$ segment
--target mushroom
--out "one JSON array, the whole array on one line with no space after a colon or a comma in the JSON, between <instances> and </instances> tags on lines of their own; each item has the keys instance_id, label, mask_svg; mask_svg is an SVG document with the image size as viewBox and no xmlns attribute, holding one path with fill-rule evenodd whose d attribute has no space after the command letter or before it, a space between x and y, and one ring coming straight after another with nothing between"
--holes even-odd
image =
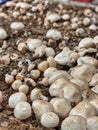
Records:
<instances>
[{"instance_id":1,"label":"mushroom","mask_svg":"<svg viewBox=\"0 0 98 130\"><path fill-rule=\"evenodd\" d=\"M55 62L56 60L57 64L64 65L70 65L68 64L72 61L71 60L69 56L72 52L68 47L65 47L62 52L58 54L55 56Z\"/></svg>"},{"instance_id":2,"label":"mushroom","mask_svg":"<svg viewBox=\"0 0 98 130\"><path fill-rule=\"evenodd\" d=\"M58 115L53 112L47 112L43 114L41 118L41 123L44 127L49 128L53 128L58 126L59 124L59 120L60 122Z\"/></svg>"},{"instance_id":3,"label":"mushroom","mask_svg":"<svg viewBox=\"0 0 98 130\"><path fill-rule=\"evenodd\" d=\"M30 73L32 78L34 79L38 79L40 75L40 71L37 69L35 70L31 70L31 72Z\"/></svg>"},{"instance_id":4,"label":"mushroom","mask_svg":"<svg viewBox=\"0 0 98 130\"><path fill-rule=\"evenodd\" d=\"M46 47L45 49L46 57L52 56L53 58L55 56L55 52L53 48L49 47Z\"/></svg>"},{"instance_id":5,"label":"mushroom","mask_svg":"<svg viewBox=\"0 0 98 130\"><path fill-rule=\"evenodd\" d=\"M94 40L92 38L88 37L87 37L83 39L79 42L79 43L78 47L81 48L88 48L95 47Z\"/></svg>"},{"instance_id":6,"label":"mushroom","mask_svg":"<svg viewBox=\"0 0 98 130\"><path fill-rule=\"evenodd\" d=\"M27 102L19 102L16 106L14 110L14 114L16 118L20 120L24 120L28 118L32 115L32 112L30 104Z\"/></svg>"},{"instance_id":7,"label":"mushroom","mask_svg":"<svg viewBox=\"0 0 98 130\"><path fill-rule=\"evenodd\" d=\"M86 130L86 121L83 117L75 115L76 116L70 116L64 119L61 125L61 130Z\"/></svg>"},{"instance_id":8,"label":"mushroom","mask_svg":"<svg viewBox=\"0 0 98 130\"><path fill-rule=\"evenodd\" d=\"M46 61L42 61L42 62L38 64L38 69L43 72L48 68L48 62Z\"/></svg>"},{"instance_id":9,"label":"mushroom","mask_svg":"<svg viewBox=\"0 0 98 130\"><path fill-rule=\"evenodd\" d=\"M2 28L0 28L0 39L2 40L6 39L8 35L6 31Z\"/></svg>"},{"instance_id":10,"label":"mushroom","mask_svg":"<svg viewBox=\"0 0 98 130\"><path fill-rule=\"evenodd\" d=\"M24 24L21 22L14 22L12 23L11 23L10 27L13 29L18 31L23 29L24 28Z\"/></svg>"},{"instance_id":11,"label":"mushroom","mask_svg":"<svg viewBox=\"0 0 98 130\"><path fill-rule=\"evenodd\" d=\"M32 101L40 99L45 100L46 100L47 102L48 98L42 94L41 89L35 88L31 91L31 93L30 97L31 101Z\"/></svg>"},{"instance_id":12,"label":"mushroom","mask_svg":"<svg viewBox=\"0 0 98 130\"><path fill-rule=\"evenodd\" d=\"M57 71L57 68L54 67L51 67L47 68L44 72L44 77L49 78L52 74L53 72Z\"/></svg>"},{"instance_id":13,"label":"mushroom","mask_svg":"<svg viewBox=\"0 0 98 130\"><path fill-rule=\"evenodd\" d=\"M96 116L97 114L96 108L91 104L87 101L83 101L81 102L77 105L70 111L69 115L76 115L86 118L86 119L92 116Z\"/></svg>"},{"instance_id":14,"label":"mushroom","mask_svg":"<svg viewBox=\"0 0 98 130\"><path fill-rule=\"evenodd\" d=\"M48 14L47 18L49 21L54 22L58 21L62 18L58 15L59 14L53 13L49 15Z\"/></svg>"},{"instance_id":15,"label":"mushroom","mask_svg":"<svg viewBox=\"0 0 98 130\"><path fill-rule=\"evenodd\" d=\"M95 98L88 103L92 104L96 109L98 113L98 99L95 99Z\"/></svg>"},{"instance_id":16,"label":"mushroom","mask_svg":"<svg viewBox=\"0 0 98 130\"><path fill-rule=\"evenodd\" d=\"M5 81L7 84L11 84L14 80L14 76L7 74L5 76Z\"/></svg>"},{"instance_id":17,"label":"mushroom","mask_svg":"<svg viewBox=\"0 0 98 130\"><path fill-rule=\"evenodd\" d=\"M49 67L56 67L57 64L56 63L55 59L51 56L50 55L47 59L47 61L49 65Z\"/></svg>"},{"instance_id":18,"label":"mushroom","mask_svg":"<svg viewBox=\"0 0 98 130\"><path fill-rule=\"evenodd\" d=\"M50 103L53 105L54 111L56 114L62 118L65 118L68 114L71 109L71 104L69 100L65 98L54 98L52 99L51 99Z\"/></svg>"},{"instance_id":19,"label":"mushroom","mask_svg":"<svg viewBox=\"0 0 98 130\"><path fill-rule=\"evenodd\" d=\"M30 8L30 5L28 3L22 2L17 2L16 6L17 8L28 9Z\"/></svg>"},{"instance_id":20,"label":"mushroom","mask_svg":"<svg viewBox=\"0 0 98 130\"><path fill-rule=\"evenodd\" d=\"M98 116L92 116L94 117L87 118L87 130L98 130Z\"/></svg>"},{"instance_id":21,"label":"mushroom","mask_svg":"<svg viewBox=\"0 0 98 130\"><path fill-rule=\"evenodd\" d=\"M62 97L67 98L70 102L79 103L81 100L81 96L80 91L77 85L73 83L69 83L65 85L63 89L61 89L60 93L59 91L59 96Z\"/></svg>"},{"instance_id":22,"label":"mushroom","mask_svg":"<svg viewBox=\"0 0 98 130\"><path fill-rule=\"evenodd\" d=\"M69 83L69 81L68 80L63 78L60 78L58 79L50 85L49 90L49 92L52 97L55 96L59 96L59 93L62 88L64 88L65 85Z\"/></svg>"},{"instance_id":23,"label":"mushroom","mask_svg":"<svg viewBox=\"0 0 98 130\"><path fill-rule=\"evenodd\" d=\"M98 85L98 73L95 73L92 78L89 84L90 86L94 86Z\"/></svg>"},{"instance_id":24,"label":"mushroom","mask_svg":"<svg viewBox=\"0 0 98 130\"><path fill-rule=\"evenodd\" d=\"M27 94L29 91L29 86L25 84L21 85L19 88L19 92L21 92L25 94Z\"/></svg>"},{"instance_id":25,"label":"mushroom","mask_svg":"<svg viewBox=\"0 0 98 130\"><path fill-rule=\"evenodd\" d=\"M60 70L56 70L58 71L53 72L49 78L49 83L51 84L56 81L56 80L60 78L64 78L68 80L72 78L71 77L66 71Z\"/></svg>"},{"instance_id":26,"label":"mushroom","mask_svg":"<svg viewBox=\"0 0 98 130\"><path fill-rule=\"evenodd\" d=\"M90 64L96 67L98 67L98 60L95 59L95 58L88 56L83 56L85 57L80 57L77 61L78 65L82 65L84 63Z\"/></svg>"},{"instance_id":27,"label":"mushroom","mask_svg":"<svg viewBox=\"0 0 98 130\"><path fill-rule=\"evenodd\" d=\"M21 92L16 92L18 93L12 94L9 98L9 99L8 103L10 108L15 108L15 107L18 103L23 101L27 101L27 98L25 94Z\"/></svg>"},{"instance_id":28,"label":"mushroom","mask_svg":"<svg viewBox=\"0 0 98 130\"><path fill-rule=\"evenodd\" d=\"M15 90L19 90L19 88L22 84L21 80L16 80L12 83L11 87Z\"/></svg>"},{"instance_id":29,"label":"mushroom","mask_svg":"<svg viewBox=\"0 0 98 130\"><path fill-rule=\"evenodd\" d=\"M58 40L62 38L61 32L59 32L59 31L54 29L50 29L50 31L49 29L46 35L47 38L52 38L50 39Z\"/></svg>"},{"instance_id":30,"label":"mushroom","mask_svg":"<svg viewBox=\"0 0 98 130\"><path fill-rule=\"evenodd\" d=\"M84 63L84 64L77 66L71 69L71 75L72 77L81 79L87 81L85 82L89 82L92 78L92 76L95 71L95 67L93 65ZM91 68L92 68L92 69L91 70Z\"/></svg>"},{"instance_id":31,"label":"mushroom","mask_svg":"<svg viewBox=\"0 0 98 130\"><path fill-rule=\"evenodd\" d=\"M30 51L33 51L42 45L42 41L39 39L29 39L25 42L27 42L27 46Z\"/></svg>"},{"instance_id":32,"label":"mushroom","mask_svg":"<svg viewBox=\"0 0 98 130\"><path fill-rule=\"evenodd\" d=\"M89 87L88 82L87 82L84 80L78 78L74 78L70 80L71 82L75 84L79 87L80 91L87 90Z\"/></svg>"},{"instance_id":33,"label":"mushroom","mask_svg":"<svg viewBox=\"0 0 98 130\"><path fill-rule=\"evenodd\" d=\"M33 57L41 57L45 55L45 51L46 45L42 45L38 47L35 49L35 55L34 53Z\"/></svg>"},{"instance_id":34,"label":"mushroom","mask_svg":"<svg viewBox=\"0 0 98 130\"><path fill-rule=\"evenodd\" d=\"M40 119L43 114L47 112L53 112L53 105L50 103L46 101L42 100L35 100L34 102L33 100L32 107L37 119Z\"/></svg>"}]
</instances>

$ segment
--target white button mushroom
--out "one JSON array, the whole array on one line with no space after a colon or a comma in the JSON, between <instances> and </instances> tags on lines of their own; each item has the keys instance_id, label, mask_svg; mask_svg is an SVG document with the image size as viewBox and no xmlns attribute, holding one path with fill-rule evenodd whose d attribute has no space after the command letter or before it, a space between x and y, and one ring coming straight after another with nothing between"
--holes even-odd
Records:
<instances>
[{"instance_id":1,"label":"white button mushroom","mask_svg":"<svg viewBox=\"0 0 98 130\"><path fill-rule=\"evenodd\" d=\"M81 102L77 105L70 111L69 115L77 115L83 117L87 119L89 117L98 115L97 114L97 112L95 107L87 101L83 101Z\"/></svg>"},{"instance_id":2,"label":"white button mushroom","mask_svg":"<svg viewBox=\"0 0 98 130\"><path fill-rule=\"evenodd\" d=\"M47 59L49 66L50 67L56 67L57 64L56 63L55 59L51 56L50 55Z\"/></svg>"},{"instance_id":3,"label":"white button mushroom","mask_svg":"<svg viewBox=\"0 0 98 130\"><path fill-rule=\"evenodd\" d=\"M88 18L84 18L83 21L84 26L88 26L91 22L92 21Z\"/></svg>"},{"instance_id":4,"label":"white button mushroom","mask_svg":"<svg viewBox=\"0 0 98 130\"><path fill-rule=\"evenodd\" d=\"M62 52L58 54L55 56L55 62L56 60L57 64L64 65L68 65L71 61L71 60L69 56L72 52L68 47L65 47Z\"/></svg>"},{"instance_id":5,"label":"white button mushroom","mask_svg":"<svg viewBox=\"0 0 98 130\"><path fill-rule=\"evenodd\" d=\"M64 119L61 125L61 130L86 130L86 121L83 117L79 116L70 116L66 118L65 117L65 121Z\"/></svg>"},{"instance_id":6,"label":"white button mushroom","mask_svg":"<svg viewBox=\"0 0 98 130\"><path fill-rule=\"evenodd\" d=\"M28 49L31 51L35 51L34 50L42 45L42 41L39 39L29 39L25 42L27 42Z\"/></svg>"},{"instance_id":7,"label":"white button mushroom","mask_svg":"<svg viewBox=\"0 0 98 130\"><path fill-rule=\"evenodd\" d=\"M88 82L87 82L84 80L78 78L75 78L70 80L72 83L78 84L76 85L79 86L80 91L81 91L85 90L89 88Z\"/></svg>"},{"instance_id":8,"label":"white button mushroom","mask_svg":"<svg viewBox=\"0 0 98 130\"><path fill-rule=\"evenodd\" d=\"M24 9L29 9L30 7L31 6L27 3L23 2L18 2L16 5L16 7Z\"/></svg>"},{"instance_id":9,"label":"white button mushroom","mask_svg":"<svg viewBox=\"0 0 98 130\"><path fill-rule=\"evenodd\" d=\"M2 55L4 56L0 57L0 62L5 65L11 64L10 63L10 55L8 54L6 55Z\"/></svg>"},{"instance_id":10,"label":"white button mushroom","mask_svg":"<svg viewBox=\"0 0 98 130\"><path fill-rule=\"evenodd\" d=\"M49 78L52 74L53 72L57 71L57 68L54 67L51 67L47 68L44 72L44 77Z\"/></svg>"},{"instance_id":11,"label":"white button mushroom","mask_svg":"<svg viewBox=\"0 0 98 130\"><path fill-rule=\"evenodd\" d=\"M31 72L31 77L34 79L38 79L40 75L40 71L36 69L37 70L31 70L31 71L30 74Z\"/></svg>"},{"instance_id":12,"label":"white button mushroom","mask_svg":"<svg viewBox=\"0 0 98 130\"><path fill-rule=\"evenodd\" d=\"M30 97L31 101L32 101L40 99L44 100L48 100L48 98L42 94L41 89L35 88L31 91L31 93Z\"/></svg>"},{"instance_id":13,"label":"white button mushroom","mask_svg":"<svg viewBox=\"0 0 98 130\"><path fill-rule=\"evenodd\" d=\"M46 35L47 38L51 38L55 40L58 40L62 38L61 32L57 30L50 29L50 31L49 29Z\"/></svg>"},{"instance_id":14,"label":"white button mushroom","mask_svg":"<svg viewBox=\"0 0 98 130\"><path fill-rule=\"evenodd\" d=\"M58 115L53 112L47 112L43 114L41 118L41 123L44 127L49 128L53 128L58 126L59 124L59 119Z\"/></svg>"},{"instance_id":15,"label":"white button mushroom","mask_svg":"<svg viewBox=\"0 0 98 130\"><path fill-rule=\"evenodd\" d=\"M68 14L64 14L63 16L62 14L62 19L65 20L70 20L70 15Z\"/></svg>"},{"instance_id":16,"label":"white button mushroom","mask_svg":"<svg viewBox=\"0 0 98 130\"><path fill-rule=\"evenodd\" d=\"M46 56L47 57L51 56L54 57L55 56L55 52L53 48L49 47L47 47L45 48Z\"/></svg>"},{"instance_id":17,"label":"white button mushroom","mask_svg":"<svg viewBox=\"0 0 98 130\"><path fill-rule=\"evenodd\" d=\"M0 39L2 40L7 38L7 36L8 36L6 31L2 28L0 28Z\"/></svg>"},{"instance_id":18,"label":"white button mushroom","mask_svg":"<svg viewBox=\"0 0 98 130\"><path fill-rule=\"evenodd\" d=\"M64 78L68 80L72 77L67 73L67 72L62 70L58 70L58 71L53 72L49 79L49 84L51 84L55 81L60 78Z\"/></svg>"},{"instance_id":19,"label":"white button mushroom","mask_svg":"<svg viewBox=\"0 0 98 130\"><path fill-rule=\"evenodd\" d=\"M16 118L20 120L24 120L28 118L32 115L32 112L30 104L26 102L19 102L16 106L14 110L14 114Z\"/></svg>"},{"instance_id":20,"label":"white button mushroom","mask_svg":"<svg viewBox=\"0 0 98 130\"><path fill-rule=\"evenodd\" d=\"M16 92L18 93L13 94L9 97L9 101L8 101L10 109L11 108L15 108L15 107L18 103L23 101L27 101L27 98L25 94L21 92Z\"/></svg>"},{"instance_id":21,"label":"white button mushroom","mask_svg":"<svg viewBox=\"0 0 98 130\"><path fill-rule=\"evenodd\" d=\"M13 85L11 85L14 90L19 90L19 88L22 84L23 83L19 80L15 80L12 84Z\"/></svg>"},{"instance_id":22,"label":"white button mushroom","mask_svg":"<svg viewBox=\"0 0 98 130\"><path fill-rule=\"evenodd\" d=\"M53 112L53 105L50 103L46 101L42 100L35 100L34 102L33 100L32 107L37 119L40 119L43 114L47 112Z\"/></svg>"},{"instance_id":23,"label":"white button mushroom","mask_svg":"<svg viewBox=\"0 0 98 130\"><path fill-rule=\"evenodd\" d=\"M89 64L83 63L85 64L79 65L81 66L76 66L74 69L73 67L71 73L72 77L77 78L79 78L88 82L92 79L92 76L95 71L95 67ZM91 68L92 68L92 69L91 70Z\"/></svg>"},{"instance_id":24,"label":"white button mushroom","mask_svg":"<svg viewBox=\"0 0 98 130\"><path fill-rule=\"evenodd\" d=\"M19 43L17 48L20 52L25 53L27 49L27 47L25 43L21 42L22 43Z\"/></svg>"},{"instance_id":25,"label":"white button mushroom","mask_svg":"<svg viewBox=\"0 0 98 130\"><path fill-rule=\"evenodd\" d=\"M21 22L13 22L10 26L12 29L17 30L22 30L24 28L24 24Z\"/></svg>"},{"instance_id":26,"label":"white button mushroom","mask_svg":"<svg viewBox=\"0 0 98 130\"><path fill-rule=\"evenodd\" d=\"M78 48L88 48L96 46L94 44L94 40L92 38L88 37L85 38L80 41L78 46L80 47Z\"/></svg>"},{"instance_id":27,"label":"white button mushroom","mask_svg":"<svg viewBox=\"0 0 98 130\"><path fill-rule=\"evenodd\" d=\"M43 72L48 68L48 62L46 61L42 61L42 62L38 64L38 69Z\"/></svg>"},{"instance_id":28,"label":"white button mushroom","mask_svg":"<svg viewBox=\"0 0 98 130\"><path fill-rule=\"evenodd\" d=\"M63 89L59 92L59 96L61 97L65 97L66 98L70 101L75 103L79 103L81 100L81 96L80 91L77 85L72 83L68 83L70 84L66 84Z\"/></svg>"},{"instance_id":29,"label":"white button mushroom","mask_svg":"<svg viewBox=\"0 0 98 130\"><path fill-rule=\"evenodd\" d=\"M59 93L62 88L64 88L65 85L69 83L69 81L68 80L63 78L61 78L57 79L54 83L53 81L53 85L52 83L51 86L49 88L49 92L52 97L55 96L59 96Z\"/></svg>"},{"instance_id":30,"label":"white button mushroom","mask_svg":"<svg viewBox=\"0 0 98 130\"><path fill-rule=\"evenodd\" d=\"M61 18L58 14L54 13L53 13L48 16L47 17L48 20L52 22L55 22L60 20Z\"/></svg>"},{"instance_id":31,"label":"white button mushroom","mask_svg":"<svg viewBox=\"0 0 98 130\"><path fill-rule=\"evenodd\" d=\"M94 116L94 117L87 118L87 130L98 130L98 116Z\"/></svg>"},{"instance_id":32,"label":"white button mushroom","mask_svg":"<svg viewBox=\"0 0 98 130\"><path fill-rule=\"evenodd\" d=\"M56 114L62 118L65 118L68 114L71 109L71 104L69 100L65 98L54 98L52 99L51 99L50 103L53 105L54 111Z\"/></svg>"},{"instance_id":33,"label":"white button mushroom","mask_svg":"<svg viewBox=\"0 0 98 130\"><path fill-rule=\"evenodd\" d=\"M98 28L96 25L93 24L89 26L89 29L93 31L96 31Z\"/></svg>"},{"instance_id":34,"label":"white button mushroom","mask_svg":"<svg viewBox=\"0 0 98 130\"><path fill-rule=\"evenodd\" d=\"M22 93L27 94L29 91L29 86L25 84L21 85L19 88L19 92L24 92Z\"/></svg>"},{"instance_id":35,"label":"white button mushroom","mask_svg":"<svg viewBox=\"0 0 98 130\"><path fill-rule=\"evenodd\" d=\"M5 77L5 81L7 84L11 84L14 80L14 77L12 75L6 74Z\"/></svg>"},{"instance_id":36,"label":"white button mushroom","mask_svg":"<svg viewBox=\"0 0 98 130\"><path fill-rule=\"evenodd\" d=\"M89 86L96 86L98 83L98 73L95 73L92 78L89 84L91 85Z\"/></svg>"}]
</instances>

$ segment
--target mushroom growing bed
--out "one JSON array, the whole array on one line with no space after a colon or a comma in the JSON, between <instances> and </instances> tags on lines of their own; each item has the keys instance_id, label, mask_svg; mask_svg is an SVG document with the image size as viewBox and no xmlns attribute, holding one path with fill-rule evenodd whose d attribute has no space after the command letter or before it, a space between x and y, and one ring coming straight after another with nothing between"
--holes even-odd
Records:
<instances>
[{"instance_id":1,"label":"mushroom growing bed","mask_svg":"<svg viewBox=\"0 0 98 130\"><path fill-rule=\"evenodd\" d=\"M40 2L40 0L14 0L3 4L0 8L0 120L1 130L98 130L98 7L94 6L88 7L73 5L56 3L47 1Z\"/></svg>"}]
</instances>

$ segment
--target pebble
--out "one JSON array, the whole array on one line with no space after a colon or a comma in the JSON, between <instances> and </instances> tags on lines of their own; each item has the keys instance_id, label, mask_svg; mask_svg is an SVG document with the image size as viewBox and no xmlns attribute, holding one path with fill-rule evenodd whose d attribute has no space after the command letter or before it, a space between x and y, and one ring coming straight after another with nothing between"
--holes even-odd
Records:
<instances>
[{"instance_id":1,"label":"pebble","mask_svg":"<svg viewBox=\"0 0 98 130\"><path fill-rule=\"evenodd\" d=\"M23 101L27 101L27 98L25 94L21 92L16 92L18 93L12 94L9 98L9 99L8 103L10 108L15 108L15 107L18 103Z\"/></svg>"},{"instance_id":2,"label":"pebble","mask_svg":"<svg viewBox=\"0 0 98 130\"><path fill-rule=\"evenodd\" d=\"M16 106L14 110L14 114L16 118L20 120L24 120L28 118L32 115L32 112L30 104L27 102L22 102L24 101L20 102L16 105Z\"/></svg>"},{"instance_id":3,"label":"pebble","mask_svg":"<svg viewBox=\"0 0 98 130\"><path fill-rule=\"evenodd\" d=\"M58 40L62 38L61 32L57 30L53 29L52 29L48 30L48 31L46 35L47 38L52 38L50 39Z\"/></svg>"},{"instance_id":4,"label":"pebble","mask_svg":"<svg viewBox=\"0 0 98 130\"><path fill-rule=\"evenodd\" d=\"M8 36L7 32L5 32L7 31L2 28L0 28L0 39L3 40L7 38Z\"/></svg>"},{"instance_id":5,"label":"pebble","mask_svg":"<svg viewBox=\"0 0 98 130\"><path fill-rule=\"evenodd\" d=\"M24 24L21 22L15 22L11 23L10 27L15 30L22 30L24 28Z\"/></svg>"}]
</instances>

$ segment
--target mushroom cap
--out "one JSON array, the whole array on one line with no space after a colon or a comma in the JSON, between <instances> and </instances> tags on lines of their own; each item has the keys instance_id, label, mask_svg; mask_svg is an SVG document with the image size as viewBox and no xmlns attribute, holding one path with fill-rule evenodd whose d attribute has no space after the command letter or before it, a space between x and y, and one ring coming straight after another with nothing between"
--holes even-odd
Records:
<instances>
[{"instance_id":1,"label":"mushroom cap","mask_svg":"<svg viewBox=\"0 0 98 130\"><path fill-rule=\"evenodd\" d=\"M58 14L54 13L53 13L48 16L47 17L48 20L52 22L55 22L61 19L61 18Z\"/></svg>"},{"instance_id":2,"label":"mushroom cap","mask_svg":"<svg viewBox=\"0 0 98 130\"><path fill-rule=\"evenodd\" d=\"M92 78L89 84L91 85L89 86L94 86L98 85L98 73L95 73Z\"/></svg>"},{"instance_id":3,"label":"mushroom cap","mask_svg":"<svg viewBox=\"0 0 98 130\"><path fill-rule=\"evenodd\" d=\"M14 22L11 24L11 28L15 30L22 30L24 28L24 24L21 22Z\"/></svg>"},{"instance_id":4,"label":"mushroom cap","mask_svg":"<svg viewBox=\"0 0 98 130\"><path fill-rule=\"evenodd\" d=\"M69 115L78 115L82 117L87 118L92 116L96 116L97 114L96 108L91 104L87 101L83 101L81 102L77 105L70 111Z\"/></svg>"},{"instance_id":5,"label":"mushroom cap","mask_svg":"<svg viewBox=\"0 0 98 130\"><path fill-rule=\"evenodd\" d=\"M69 83L65 85L63 89L59 92L59 96L62 97L66 98L70 101L76 103L80 102L81 100L81 96L80 91L77 85L73 83Z\"/></svg>"},{"instance_id":6,"label":"mushroom cap","mask_svg":"<svg viewBox=\"0 0 98 130\"><path fill-rule=\"evenodd\" d=\"M31 102L32 101L39 99L40 99L40 97L41 89L35 88L31 91L30 100L31 98Z\"/></svg>"},{"instance_id":7,"label":"mushroom cap","mask_svg":"<svg viewBox=\"0 0 98 130\"><path fill-rule=\"evenodd\" d=\"M91 103L96 109L98 113L98 99L94 99L90 101L90 105Z\"/></svg>"},{"instance_id":8,"label":"mushroom cap","mask_svg":"<svg viewBox=\"0 0 98 130\"><path fill-rule=\"evenodd\" d=\"M26 102L19 102L16 106L14 110L14 113L15 117L21 120L24 120L28 118L32 115L32 112L30 104Z\"/></svg>"},{"instance_id":9,"label":"mushroom cap","mask_svg":"<svg viewBox=\"0 0 98 130\"><path fill-rule=\"evenodd\" d=\"M50 103L46 101L42 100L35 100L34 102L33 100L32 107L37 119L40 119L43 114L47 112L53 112L53 105Z\"/></svg>"},{"instance_id":10,"label":"mushroom cap","mask_svg":"<svg viewBox=\"0 0 98 130\"><path fill-rule=\"evenodd\" d=\"M79 116L70 116L66 118L65 117L65 121L64 119L61 125L61 130L86 130L86 121L83 117Z\"/></svg>"},{"instance_id":11,"label":"mushroom cap","mask_svg":"<svg viewBox=\"0 0 98 130\"><path fill-rule=\"evenodd\" d=\"M7 36L8 36L6 31L2 28L0 28L0 39L2 40L7 38Z\"/></svg>"},{"instance_id":12,"label":"mushroom cap","mask_svg":"<svg viewBox=\"0 0 98 130\"><path fill-rule=\"evenodd\" d=\"M53 83L51 84L49 88L49 92L51 96L59 96L59 93L60 91L64 86L65 85L70 82L68 80L63 78L60 78L58 79Z\"/></svg>"},{"instance_id":13,"label":"mushroom cap","mask_svg":"<svg viewBox=\"0 0 98 130\"><path fill-rule=\"evenodd\" d=\"M94 117L87 118L87 130L98 130L98 116L94 116Z\"/></svg>"},{"instance_id":14,"label":"mushroom cap","mask_svg":"<svg viewBox=\"0 0 98 130\"><path fill-rule=\"evenodd\" d=\"M50 78L49 77L51 76L53 72L57 71L57 68L53 67L51 67L47 68L44 72L44 77Z\"/></svg>"},{"instance_id":15,"label":"mushroom cap","mask_svg":"<svg viewBox=\"0 0 98 130\"><path fill-rule=\"evenodd\" d=\"M94 42L94 40L92 38L88 37L85 38L80 41L78 46L80 47L78 48L86 48L95 47Z\"/></svg>"},{"instance_id":16,"label":"mushroom cap","mask_svg":"<svg viewBox=\"0 0 98 130\"><path fill-rule=\"evenodd\" d=\"M50 103L53 105L54 111L56 114L62 118L65 118L70 110L71 110L71 104L69 100L65 98L54 98L52 99L51 99Z\"/></svg>"},{"instance_id":17,"label":"mushroom cap","mask_svg":"<svg viewBox=\"0 0 98 130\"><path fill-rule=\"evenodd\" d=\"M42 41L39 39L31 39L31 38L27 40L27 45L29 50L32 51L33 51L42 45Z\"/></svg>"},{"instance_id":18,"label":"mushroom cap","mask_svg":"<svg viewBox=\"0 0 98 130\"><path fill-rule=\"evenodd\" d=\"M57 127L59 123L59 119L58 115L53 112L47 112L43 114L41 118L41 123L44 127L48 128L52 128Z\"/></svg>"},{"instance_id":19,"label":"mushroom cap","mask_svg":"<svg viewBox=\"0 0 98 130\"><path fill-rule=\"evenodd\" d=\"M22 84L23 83L19 80L15 80L12 84L12 88L15 90L19 90L19 88Z\"/></svg>"},{"instance_id":20,"label":"mushroom cap","mask_svg":"<svg viewBox=\"0 0 98 130\"><path fill-rule=\"evenodd\" d=\"M23 101L27 101L27 98L25 94L21 92L16 92L18 93L13 94L9 97L9 101L8 101L10 109L11 108L15 108L15 107L18 103Z\"/></svg>"},{"instance_id":21,"label":"mushroom cap","mask_svg":"<svg viewBox=\"0 0 98 130\"><path fill-rule=\"evenodd\" d=\"M51 38L55 40L58 40L62 38L61 32L57 30L53 29L52 29L48 30L48 31L46 35L47 38Z\"/></svg>"}]
</instances>

